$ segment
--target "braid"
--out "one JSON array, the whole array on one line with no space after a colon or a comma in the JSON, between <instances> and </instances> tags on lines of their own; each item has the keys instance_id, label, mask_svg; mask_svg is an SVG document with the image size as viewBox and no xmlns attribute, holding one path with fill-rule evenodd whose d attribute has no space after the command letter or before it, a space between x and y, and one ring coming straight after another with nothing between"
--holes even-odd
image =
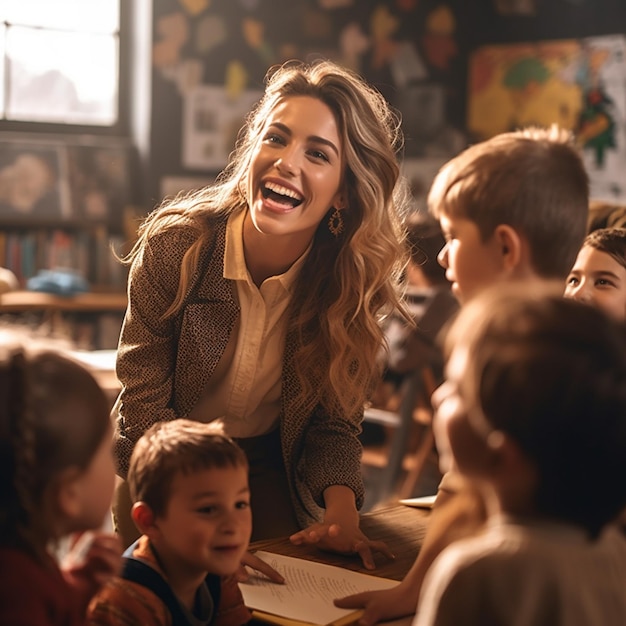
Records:
<instances>
[{"instance_id":1,"label":"braid","mask_svg":"<svg viewBox=\"0 0 626 626\"><path fill-rule=\"evenodd\" d=\"M12 386L8 370L6 359L1 359L0 364L0 473L4 478L0 483L0 536L8 537L15 526L16 499L14 485L14 449L12 433L13 416L9 406L11 401L10 390Z\"/></svg>"},{"instance_id":2,"label":"braid","mask_svg":"<svg viewBox=\"0 0 626 626\"><path fill-rule=\"evenodd\" d=\"M4 478L0 483L0 543L17 547L44 563L49 561L48 548L72 523L71 516L59 507L57 488L63 481L64 471L71 468L81 472L86 470L110 431L109 407L106 396L88 370L67 356L53 343L32 344L26 336L23 340L18 332L3 334L0 328L0 475ZM111 470L111 491L113 486L113 474Z\"/></svg>"},{"instance_id":3,"label":"braid","mask_svg":"<svg viewBox=\"0 0 626 626\"><path fill-rule=\"evenodd\" d=\"M14 354L10 369L13 380L11 409L16 423L14 432L15 452L15 487L20 509L20 533L30 534L26 531L31 528L37 518L35 497L38 491L36 447L36 436L37 422L33 406L29 401L32 397L33 390L29 374L27 359L22 349Z\"/></svg>"},{"instance_id":4,"label":"braid","mask_svg":"<svg viewBox=\"0 0 626 626\"><path fill-rule=\"evenodd\" d=\"M22 347L12 347L3 365L4 373L1 377L3 381L2 393L4 410L2 419L3 433L3 448L7 448L6 461L11 466L7 468L7 475L12 478L8 482L6 498L3 497L1 523L4 536L12 538L36 554L41 554L45 549L45 539L38 530L37 497L39 490L36 447L37 443L36 415L31 402L33 392L27 357Z\"/></svg>"}]
</instances>

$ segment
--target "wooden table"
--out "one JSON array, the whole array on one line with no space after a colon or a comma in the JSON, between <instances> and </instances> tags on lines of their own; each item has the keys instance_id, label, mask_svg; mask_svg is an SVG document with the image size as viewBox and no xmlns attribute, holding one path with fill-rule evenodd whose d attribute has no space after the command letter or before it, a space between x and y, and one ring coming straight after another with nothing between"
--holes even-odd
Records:
<instances>
[{"instance_id":1,"label":"wooden table","mask_svg":"<svg viewBox=\"0 0 626 626\"><path fill-rule=\"evenodd\" d=\"M262 550L334 565L352 570L401 581L412 565L419 551L426 529L430 511L398 504L394 504L371 512L362 516L361 528L370 540L384 540L396 558L392 561L380 554L375 554L377 568L372 571L364 569L359 556L348 556L322 551L313 545L295 546L286 538L263 540L251 543L250 551Z\"/></svg>"}]
</instances>

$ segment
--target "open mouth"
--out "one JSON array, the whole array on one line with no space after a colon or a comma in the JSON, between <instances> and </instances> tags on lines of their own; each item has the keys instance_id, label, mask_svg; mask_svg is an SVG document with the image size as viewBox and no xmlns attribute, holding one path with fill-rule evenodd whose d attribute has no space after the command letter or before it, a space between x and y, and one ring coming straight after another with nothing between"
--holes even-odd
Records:
<instances>
[{"instance_id":1,"label":"open mouth","mask_svg":"<svg viewBox=\"0 0 626 626\"><path fill-rule=\"evenodd\" d=\"M262 186L261 191L262 194L265 199L270 199L276 203L294 208L300 205L303 201L303 197L295 191L275 183L271 182L267 182Z\"/></svg>"},{"instance_id":2,"label":"open mouth","mask_svg":"<svg viewBox=\"0 0 626 626\"><path fill-rule=\"evenodd\" d=\"M239 550L240 546L236 545L227 545L223 546L216 546L212 549L219 553L224 553L228 554L236 552Z\"/></svg>"}]
</instances>

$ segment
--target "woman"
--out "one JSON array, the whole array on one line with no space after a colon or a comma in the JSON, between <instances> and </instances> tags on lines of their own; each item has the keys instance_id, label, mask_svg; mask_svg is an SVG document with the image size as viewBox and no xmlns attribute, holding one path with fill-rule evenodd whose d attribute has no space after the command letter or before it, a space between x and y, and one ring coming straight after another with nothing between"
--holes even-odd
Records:
<instances>
[{"instance_id":1,"label":"woman","mask_svg":"<svg viewBox=\"0 0 626 626\"><path fill-rule=\"evenodd\" d=\"M123 478L134 443L152 422L183 417L205 421L222 420L227 433L238 440L249 456L254 529L253 539L290 534L294 543L319 542L325 549L359 553L367 567L373 567L372 549L386 551L386 546L368 540L359 528L358 510L363 497L358 436L365 402L375 373L376 354L383 339L380 317L402 307L397 286L405 262L401 221L406 196L400 185L396 153L400 140L399 123L381 95L356 75L328 61L310 65L288 64L269 71L265 94L243 127L230 163L212 186L168 202L146 218L130 256L129 303L120 340L117 370L123 389L116 405L118 416L115 446L119 473Z\"/></svg>"}]
</instances>

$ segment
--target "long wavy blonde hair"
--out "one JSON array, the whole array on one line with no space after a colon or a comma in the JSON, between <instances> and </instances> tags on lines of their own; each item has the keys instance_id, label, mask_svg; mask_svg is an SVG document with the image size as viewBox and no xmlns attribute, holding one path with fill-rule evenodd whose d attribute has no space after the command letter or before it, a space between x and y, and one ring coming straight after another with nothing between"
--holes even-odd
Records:
<instances>
[{"instance_id":1,"label":"long wavy blonde hair","mask_svg":"<svg viewBox=\"0 0 626 626\"><path fill-rule=\"evenodd\" d=\"M409 195L399 173L397 154L402 145L400 121L381 94L356 74L329 61L319 61L309 64L293 62L271 68L267 74L265 95L247 117L228 164L213 184L198 191L166 201L146 218L140 227L138 241L124 261L130 263L137 257L150 237L166 228L185 227L197 230L198 238L185 254L177 295L166 315L173 315L183 306L188 284L200 260L201 251L211 234L206 227L206 214L224 214L247 208L246 183L253 153L269 113L284 99L296 96L314 97L325 103L335 115L345 154L343 181L348 206L341 213L344 224L343 232L336 237L329 232L327 218L322 220L315 234L312 248L301 270L291 304L291 331L295 331L299 339L294 358L294 365L300 384L300 402L309 405L312 397L330 410L341 410L350 415L361 410L378 371L377 355L385 340L380 323L384 316L397 309L408 318L401 299L401 276L407 260L403 221L408 208Z\"/></svg>"}]
</instances>

